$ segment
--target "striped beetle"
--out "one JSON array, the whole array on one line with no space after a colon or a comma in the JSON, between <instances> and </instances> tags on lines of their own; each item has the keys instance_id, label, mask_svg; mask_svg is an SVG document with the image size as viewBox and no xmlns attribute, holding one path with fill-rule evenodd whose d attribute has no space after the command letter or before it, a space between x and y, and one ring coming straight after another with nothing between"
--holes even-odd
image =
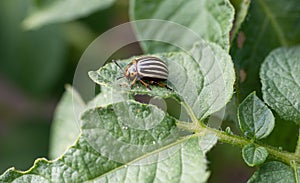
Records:
<instances>
[{"instance_id":1,"label":"striped beetle","mask_svg":"<svg viewBox=\"0 0 300 183\"><path fill-rule=\"evenodd\" d=\"M137 58L127 65L124 71L124 76L117 78L119 79L123 77L127 77L125 78L131 81L130 88L132 88L136 81L140 81L144 86L151 90L150 85L145 82L142 80L146 80L150 82L150 84L156 84L163 87L170 89L166 84L160 83L160 81L164 81L167 80L168 76L168 69L165 63L160 59L156 57L152 56L142 56L144 57ZM119 64L114 60L112 61L122 70L123 70Z\"/></svg>"}]
</instances>

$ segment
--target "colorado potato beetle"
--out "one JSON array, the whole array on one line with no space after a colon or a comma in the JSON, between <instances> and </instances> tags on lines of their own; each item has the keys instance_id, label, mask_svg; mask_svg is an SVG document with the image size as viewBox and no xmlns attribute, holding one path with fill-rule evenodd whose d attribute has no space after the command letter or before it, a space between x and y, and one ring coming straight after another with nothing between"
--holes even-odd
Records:
<instances>
[{"instance_id":1,"label":"colorado potato beetle","mask_svg":"<svg viewBox=\"0 0 300 183\"><path fill-rule=\"evenodd\" d=\"M130 87L132 88L136 81L140 81L144 86L151 90L150 86L144 81L142 80L146 80L150 82L150 84L156 84L163 87L170 89L166 84L160 83L160 81L164 81L168 79L168 76L169 72L166 64L159 58L152 56L144 56L139 58L134 59L131 63L128 64L123 72L124 74L125 75L121 77L124 77L130 81L131 81ZM112 61L122 70L123 70L121 66L114 60Z\"/></svg>"}]
</instances>

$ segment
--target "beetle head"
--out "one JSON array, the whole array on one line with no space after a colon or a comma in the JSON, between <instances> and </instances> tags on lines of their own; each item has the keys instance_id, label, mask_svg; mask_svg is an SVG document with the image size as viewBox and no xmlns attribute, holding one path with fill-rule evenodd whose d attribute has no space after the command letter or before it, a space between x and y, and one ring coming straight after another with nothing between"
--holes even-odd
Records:
<instances>
[{"instance_id":1,"label":"beetle head","mask_svg":"<svg viewBox=\"0 0 300 183\"><path fill-rule=\"evenodd\" d=\"M137 74L136 64L130 64L132 65L128 65L125 70L124 73L125 77L129 80L132 80L136 78Z\"/></svg>"}]
</instances>

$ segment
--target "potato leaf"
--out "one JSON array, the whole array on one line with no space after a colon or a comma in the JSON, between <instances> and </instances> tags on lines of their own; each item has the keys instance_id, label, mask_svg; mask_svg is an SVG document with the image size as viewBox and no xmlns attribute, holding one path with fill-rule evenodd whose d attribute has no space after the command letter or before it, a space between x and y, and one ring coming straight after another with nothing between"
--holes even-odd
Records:
<instances>
[{"instance_id":1,"label":"potato leaf","mask_svg":"<svg viewBox=\"0 0 300 183\"><path fill-rule=\"evenodd\" d=\"M148 19L169 21L184 26L184 28L188 29L201 38L207 41L213 42L219 45L225 50L229 50L229 33L231 29L234 15L234 9L228 0L188 0L190 1L182 0L163 0L159 1L137 0L130 0L130 12L131 20L143 20ZM183 42L190 39L189 34L182 34L179 27L174 29L172 25L164 23L162 24L133 22L135 23L135 29L138 37L142 39L150 37L167 40L169 44L163 44L151 41L143 42L141 45L146 53L154 53L161 52L161 50L170 51L183 51L171 44L177 42ZM191 48L193 43L192 39L190 43Z\"/></svg>"},{"instance_id":2,"label":"potato leaf","mask_svg":"<svg viewBox=\"0 0 300 183\"><path fill-rule=\"evenodd\" d=\"M300 46L296 47L288 48L279 48L271 52L265 60L262 65L260 74L262 86L263 97L267 104L277 112L283 119L293 121L300 126L300 60L299 62L300 54Z\"/></svg>"}]
</instances>

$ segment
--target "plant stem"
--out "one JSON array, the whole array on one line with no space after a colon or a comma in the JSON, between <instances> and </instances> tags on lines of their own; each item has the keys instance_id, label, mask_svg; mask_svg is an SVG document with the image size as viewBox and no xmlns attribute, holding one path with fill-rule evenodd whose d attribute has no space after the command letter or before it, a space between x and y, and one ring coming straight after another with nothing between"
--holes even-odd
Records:
<instances>
[{"instance_id":1,"label":"plant stem","mask_svg":"<svg viewBox=\"0 0 300 183\"><path fill-rule=\"evenodd\" d=\"M235 135L230 135L224 132L214 129L209 129L214 132L215 132L220 141L231 144L243 147L244 146L251 143L255 145L256 146L260 146L265 148L272 157L285 163L290 164L291 161L295 161L300 162L300 158L295 156L294 154L289 152L280 150L277 148L264 144L257 142L253 142L252 140L248 139Z\"/></svg>"},{"instance_id":2,"label":"plant stem","mask_svg":"<svg viewBox=\"0 0 300 183\"><path fill-rule=\"evenodd\" d=\"M299 179L298 176L299 178L298 173L298 169L297 171L298 167L297 169L297 163L294 161L292 161L291 164L290 164L293 169L296 183L299 183Z\"/></svg>"},{"instance_id":3,"label":"plant stem","mask_svg":"<svg viewBox=\"0 0 300 183\"><path fill-rule=\"evenodd\" d=\"M193 128L195 128L200 125L203 126L205 125L201 122L199 123L197 116L195 115L192 108L185 102L181 102L182 106L183 105L191 119L193 124Z\"/></svg>"},{"instance_id":4,"label":"plant stem","mask_svg":"<svg viewBox=\"0 0 300 183\"><path fill-rule=\"evenodd\" d=\"M218 138L219 141L237 146L243 147L244 146L251 143L255 145L256 146L260 146L265 148L272 157L289 165L293 162L300 163L300 157L296 154L285 151L279 149L260 142L254 142L253 140L242 137L237 135L233 135L207 126L202 123L199 123L193 111L189 106L188 104L185 104L184 107L188 107L186 109L188 113L192 120L192 123L178 121L177 123L177 127L184 130L195 133L194 135L197 136L202 136L207 133L211 133L215 134Z\"/></svg>"},{"instance_id":5,"label":"plant stem","mask_svg":"<svg viewBox=\"0 0 300 183\"><path fill-rule=\"evenodd\" d=\"M218 138L219 141L237 146L243 147L244 146L251 143L257 146L260 146L265 148L272 157L276 159L286 163L286 164L290 164L293 161L300 163L300 157L296 156L292 153L285 151L283 151L271 146L257 142L253 142L252 140L236 135L227 134L226 132L220 131L216 129L205 126L202 126L198 125L195 129L195 126L193 126L193 123L182 122L178 122L177 124L178 128L191 132L194 132L196 136L202 136L206 133L211 133L215 134Z\"/></svg>"}]
</instances>

